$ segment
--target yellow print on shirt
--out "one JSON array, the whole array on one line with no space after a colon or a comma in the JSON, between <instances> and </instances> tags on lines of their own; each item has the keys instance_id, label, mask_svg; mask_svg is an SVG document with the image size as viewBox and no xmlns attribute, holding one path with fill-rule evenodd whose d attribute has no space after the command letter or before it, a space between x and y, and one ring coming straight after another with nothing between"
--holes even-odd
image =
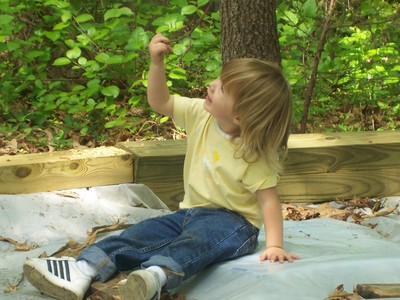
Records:
<instances>
[{"instance_id":1,"label":"yellow print on shirt","mask_svg":"<svg viewBox=\"0 0 400 300\"><path fill-rule=\"evenodd\" d=\"M213 150L213 154L212 152L213 156L213 162L215 163L219 161L220 157L219 153L217 152L219 151Z\"/></svg>"},{"instance_id":2,"label":"yellow print on shirt","mask_svg":"<svg viewBox=\"0 0 400 300\"><path fill-rule=\"evenodd\" d=\"M203 157L202 163L203 167L203 171L205 172L209 172L214 168L216 161L217 163L220 159L220 156L218 152L219 151L213 150L212 155L211 161L205 154Z\"/></svg>"}]
</instances>

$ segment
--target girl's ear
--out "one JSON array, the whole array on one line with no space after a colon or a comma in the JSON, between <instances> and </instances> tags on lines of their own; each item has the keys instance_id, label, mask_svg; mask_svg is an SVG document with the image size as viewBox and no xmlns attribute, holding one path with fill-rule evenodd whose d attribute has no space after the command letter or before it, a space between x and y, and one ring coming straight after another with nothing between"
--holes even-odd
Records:
<instances>
[{"instance_id":1,"label":"girl's ear","mask_svg":"<svg viewBox=\"0 0 400 300\"><path fill-rule=\"evenodd\" d=\"M233 123L238 126L240 126L240 119L239 115L236 115L233 119Z\"/></svg>"}]
</instances>

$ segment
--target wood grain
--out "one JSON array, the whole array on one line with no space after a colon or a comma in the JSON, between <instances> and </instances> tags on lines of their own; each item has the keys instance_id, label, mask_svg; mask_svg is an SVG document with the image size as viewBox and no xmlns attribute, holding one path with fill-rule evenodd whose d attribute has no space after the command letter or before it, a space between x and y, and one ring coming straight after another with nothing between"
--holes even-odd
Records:
<instances>
[{"instance_id":1,"label":"wood grain","mask_svg":"<svg viewBox=\"0 0 400 300\"><path fill-rule=\"evenodd\" d=\"M131 182L142 183L150 187L166 204L175 209L183 197L183 166L186 148L186 140L169 140L165 141L142 141L121 143L114 147L103 147L79 151L75 150L47 153L0 157L0 193L8 193L15 194L124 183ZM400 131L386 131L382 132L365 132L291 135L289 141L289 157L284 163L285 169L277 186L282 202L322 202L336 199L349 200L355 196L366 197L380 197L400 195Z\"/></svg>"},{"instance_id":2,"label":"wood grain","mask_svg":"<svg viewBox=\"0 0 400 300\"><path fill-rule=\"evenodd\" d=\"M73 150L50 153L46 153L12 156L4 156L0 157L0 193L7 194L14 194L38 192L64 189L116 184L129 182L133 182L133 159L130 153L114 147L102 148L82 150Z\"/></svg>"},{"instance_id":3,"label":"wood grain","mask_svg":"<svg viewBox=\"0 0 400 300\"><path fill-rule=\"evenodd\" d=\"M289 153L288 158L284 163L285 168L278 185L278 190L281 200L287 202L323 202L338 199L351 199L355 196L366 197L382 197L396 195L400 195L400 131L385 131L383 132L363 132L291 135L289 141ZM135 158L135 182L148 185L168 205L175 208L183 196L183 164L186 146L186 140L174 141L138 142L123 143L119 146L133 154Z\"/></svg>"}]
</instances>

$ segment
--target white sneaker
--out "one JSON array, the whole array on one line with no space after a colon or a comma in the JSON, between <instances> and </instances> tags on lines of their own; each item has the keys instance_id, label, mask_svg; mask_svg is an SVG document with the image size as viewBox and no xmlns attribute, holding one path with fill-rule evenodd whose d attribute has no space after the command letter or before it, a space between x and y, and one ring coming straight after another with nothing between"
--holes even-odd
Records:
<instances>
[{"instance_id":1,"label":"white sneaker","mask_svg":"<svg viewBox=\"0 0 400 300\"><path fill-rule=\"evenodd\" d=\"M50 257L48 258L35 258L27 259L23 267L25 276L26 276L29 282L43 293L60 300L82 300L89 287L92 280L89 276L80 271L74 258L70 257L56 258Z\"/></svg>"},{"instance_id":2,"label":"white sneaker","mask_svg":"<svg viewBox=\"0 0 400 300\"><path fill-rule=\"evenodd\" d=\"M120 281L118 285L121 300L147 300L160 299L161 291L161 285L157 273L152 271L143 269L135 271L129 274L127 278Z\"/></svg>"}]
</instances>

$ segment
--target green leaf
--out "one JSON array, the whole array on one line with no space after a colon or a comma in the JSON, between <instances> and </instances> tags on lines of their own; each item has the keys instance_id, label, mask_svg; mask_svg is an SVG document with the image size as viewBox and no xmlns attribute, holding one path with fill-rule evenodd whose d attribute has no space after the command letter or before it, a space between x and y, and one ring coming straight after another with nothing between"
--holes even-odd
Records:
<instances>
[{"instance_id":1,"label":"green leaf","mask_svg":"<svg viewBox=\"0 0 400 300\"><path fill-rule=\"evenodd\" d=\"M172 69L169 75L170 78L175 79L186 79L186 71L184 69L177 67Z\"/></svg>"},{"instance_id":2,"label":"green leaf","mask_svg":"<svg viewBox=\"0 0 400 300\"><path fill-rule=\"evenodd\" d=\"M84 23L95 19L94 18L91 14L82 14L80 15L75 18L76 22L80 23Z\"/></svg>"},{"instance_id":3,"label":"green leaf","mask_svg":"<svg viewBox=\"0 0 400 300\"><path fill-rule=\"evenodd\" d=\"M35 79L35 85L37 88L42 89L44 88L43 82L41 80L37 79L36 81Z\"/></svg>"},{"instance_id":4,"label":"green leaf","mask_svg":"<svg viewBox=\"0 0 400 300\"><path fill-rule=\"evenodd\" d=\"M71 49L66 52L66 56L70 59L76 59L80 57L81 55L81 49L79 47L75 47Z\"/></svg>"},{"instance_id":5,"label":"green leaf","mask_svg":"<svg viewBox=\"0 0 400 300\"><path fill-rule=\"evenodd\" d=\"M123 119L118 118L118 119L107 122L104 126L106 127L104 128L111 128L124 125L127 122L125 121L127 120Z\"/></svg>"},{"instance_id":6,"label":"green leaf","mask_svg":"<svg viewBox=\"0 0 400 300\"><path fill-rule=\"evenodd\" d=\"M0 16L0 25L11 25L9 24L13 21L14 17L10 15L6 15L2 14Z\"/></svg>"},{"instance_id":7,"label":"green leaf","mask_svg":"<svg viewBox=\"0 0 400 300\"><path fill-rule=\"evenodd\" d=\"M44 2L45 7L46 6L55 6L59 8L66 8L70 6L70 3L67 1L51 0Z\"/></svg>"},{"instance_id":8,"label":"green leaf","mask_svg":"<svg viewBox=\"0 0 400 300\"><path fill-rule=\"evenodd\" d=\"M101 53L99 54L95 57L96 61L100 62L101 63L107 63L110 58L111 57L107 54L105 53Z\"/></svg>"},{"instance_id":9,"label":"green leaf","mask_svg":"<svg viewBox=\"0 0 400 300\"><path fill-rule=\"evenodd\" d=\"M124 58L123 56L119 55L114 55L110 57L109 58L106 63L109 64L121 64L123 62Z\"/></svg>"},{"instance_id":10,"label":"green leaf","mask_svg":"<svg viewBox=\"0 0 400 300\"><path fill-rule=\"evenodd\" d=\"M127 45L125 46L125 50L134 50L141 49L148 45L149 41L149 38L145 30L141 27L136 27L134 31L132 32L131 36L128 41Z\"/></svg>"},{"instance_id":11,"label":"green leaf","mask_svg":"<svg viewBox=\"0 0 400 300\"><path fill-rule=\"evenodd\" d=\"M36 58L41 56L47 53L43 51L32 50L34 51L30 51L25 54L25 57L30 58Z\"/></svg>"},{"instance_id":12,"label":"green leaf","mask_svg":"<svg viewBox=\"0 0 400 300\"><path fill-rule=\"evenodd\" d=\"M96 109L103 109L107 107L107 105L105 101L104 101L100 103L95 106Z\"/></svg>"},{"instance_id":13,"label":"green leaf","mask_svg":"<svg viewBox=\"0 0 400 300\"><path fill-rule=\"evenodd\" d=\"M394 77L390 77L386 79L385 78L384 83L385 85L394 84L398 84L400 80L399 79L399 78Z\"/></svg>"},{"instance_id":14,"label":"green leaf","mask_svg":"<svg viewBox=\"0 0 400 300\"><path fill-rule=\"evenodd\" d=\"M113 18L117 18L121 16L122 15L127 15L125 16L133 15L133 13L130 8L126 7L121 7L123 8L114 8L107 10L105 14L104 15L104 20L106 21Z\"/></svg>"},{"instance_id":15,"label":"green leaf","mask_svg":"<svg viewBox=\"0 0 400 300\"><path fill-rule=\"evenodd\" d=\"M156 31L158 32L156 33L160 33L165 32L169 30L169 26L163 25L164 26L159 26Z\"/></svg>"},{"instance_id":16,"label":"green leaf","mask_svg":"<svg viewBox=\"0 0 400 300\"><path fill-rule=\"evenodd\" d=\"M71 39L68 39L64 40L64 43L70 48L76 47L75 46L75 41Z\"/></svg>"},{"instance_id":17,"label":"green leaf","mask_svg":"<svg viewBox=\"0 0 400 300\"><path fill-rule=\"evenodd\" d=\"M7 45L7 50L12 51L13 51L20 48L21 47L21 43L16 41L11 41L13 40L9 41L8 41L6 45Z\"/></svg>"},{"instance_id":18,"label":"green leaf","mask_svg":"<svg viewBox=\"0 0 400 300\"><path fill-rule=\"evenodd\" d=\"M163 16L158 18L152 22L152 25L157 26L168 26L169 28L177 26L175 24L180 21L184 21L183 20L185 17L183 15L179 14L168 14L167 15L163 15Z\"/></svg>"},{"instance_id":19,"label":"green leaf","mask_svg":"<svg viewBox=\"0 0 400 300\"><path fill-rule=\"evenodd\" d=\"M208 62L206 66L206 70L212 72L210 71L214 71L216 70L221 68L219 67L221 67L219 62L215 60Z\"/></svg>"},{"instance_id":20,"label":"green leaf","mask_svg":"<svg viewBox=\"0 0 400 300\"><path fill-rule=\"evenodd\" d=\"M45 36L54 42L55 41L57 41L60 37L60 32L58 31L45 31L44 34Z\"/></svg>"},{"instance_id":21,"label":"green leaf","mask_svg":"<svg viewBox=\"0 0 400 300\"><path fill-rule=\"evenodd\" d=\"M68 21L72 18L72 14L71 11L67 10L64 10L61 16L61 19L64 23Z\"/></svg>"},{"instance_id":22,"label":"green leaf","mask_svg":"<svg viewBox=\"0 0 400 300\"><path fill-rule=\"evenodd\" d=\"M172 0L170 1L171 5L172 5L180 7L182 7L188 4L187 1L188 0Z\"/></svg>"},{"instance_id":23,"label":"green leaf","mask_svg":"<svg viewBox=\"0 0 400 300\"><path fill-rule=\"evenodd\" d=\"M303 4L302 11L305 17L312 18L313 18L316 16L318 9L317 5L315 0L308 0Z\"/></svg>"},{"instance_id":24,"label":"green leaf","mask_svg":"<svg viewBox=\"0 0 400 300\"><path fill-rule=\"evenodd\" d=\"M84 127L80 130L80 134L83 136L86 136L89 130L89 128L88 127Z\"/></svg>"},{"instance_id":25,"label":"green leaf","mask_svg":"<svg viewBox=\"0 0 400 300\"><path fill-rule=\"evenodd\" d=\"M192 5L189 5L182 7L181 12L182 15L188 15L192 14L197 11L197 10L196 6Z\"/></svg>"},{"instance_id":26,"label":"green leaf","mask_svg":"<svg viewBox=\"0 0 400 300\"><path fill-rule=\"evenodd\" d=\"M167 116L163 116L165 117L161 117L160 120L160 124L162 124L168 121L169 119L169 117Z\"/></svg>"},{"instance_id":27,"label":"green leaf","mask_svg":"<svg viewBox=\"0 0 400 300\"><path fill-rule=\"evenodd\" d=\"M87 64L87 59L84 57L79 57L78 62L79 65L84 66Z\"/></svg>"},{"instance_id":28,"label":"green leaf","mask_svg":"<svg viewBox=\"0 0 400 300\"><path fill-rule=\"evenodd\" d=\"M197 0L197 3L198 7L201 7L209 3L209 0Z\"/></svg>"},{"instance_id":29,"label":"green leaf","mask_svg":"<svg viewBox=\"0 0 400 300\"><path fill-rule=\"evenodd\" d=\"M116 86L112 85L101 89L100 92L105 96L110 96L114 98L117 98L120 92L119 88Z\"/></svg>"},{"instance_id":30,"label":"green leaf","mask_svg":"<svg viewBox=\"0 0 400 300\"><path fill-rule=\"evenodd\" d=\"M62 58L57 58L53 63L54 66L60 66L67 65L71 63L70 59L66 57L60 57Z\"/></svg>"},{"instance_id":31,"label":"green leaf","mask_svg":"<svg viewBox=\"0 0 400 300\"><path fill-rule=\"evenodd\" d=\"M65 28L71 25L68 23L61 22L57 24L52 28L55 30L60 30Z\"/></svg>"},{"instance_id":32,"label":"green leaf","mask_svg":"<svg viewBox=\"0 0 400 300\"><path fill-rule=\"evenodd\" d=\"M96 91L98 91L100 87L100 80L96 79L91 79L93 80L88 81L87 86L90 89Z\"/></svg>"},{"instance_id":33,"label":"green leaf","mask_svg":"<svg viewBox=\"0 0 400 300\"><path fill-rule=\"evenodd\" d=\"M76 84L78 85L74 85L72 89L72 91L77 92L75 91L80 91L86 89L86 87L82 85Z\"/></svg>"},{"instance_id":34,"label":"green leaf","mask_svg":"<svg viewBox=\"0 0 400 300\"><path fill-rule=\"evenodd\" d=\"M185 45L181 44L175 44L173 47L173 53L179 56L182 55L187 51L187 47Z\"/></svg>"}]
</instances>

